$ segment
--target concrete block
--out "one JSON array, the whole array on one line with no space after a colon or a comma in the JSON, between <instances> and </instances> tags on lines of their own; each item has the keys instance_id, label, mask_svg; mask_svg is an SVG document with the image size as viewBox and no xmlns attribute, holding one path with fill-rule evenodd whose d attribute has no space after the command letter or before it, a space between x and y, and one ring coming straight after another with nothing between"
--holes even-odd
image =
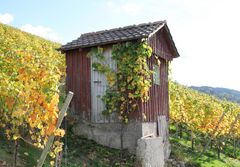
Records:
<instances>
[{"instance_id":1,"label":"concrete block","mask_svg":"<svg viewBox=\"0 0 240 167\"><path fill-rule=\"evenodd\" d=\"M152 138L148 138L138 139L136 152L136 156L138 161L141 165L143 167L164 167L164 146L163 139L160 137L156 137Z\"/></svg>"},{"instance_id":2,"label":"concrete block","mask_svg":"<svg viewBox=\"0 0 240 167\"><path fill-rule=\"evenodd\" d=\"M121 124L119 123L95 123L83 122L79 122L78 124L73 127L73 130L74 134L83 136L89 139L91 139L102 145L114 148L120 149L121 147ZM131 122L125 125L124 124L123 133L123 147L124 149L128 149L129 152L135 154L136 149L137 145L137 140L142 137L142 128L141 123L135 122Z\"/></svg>"}]
</instances>

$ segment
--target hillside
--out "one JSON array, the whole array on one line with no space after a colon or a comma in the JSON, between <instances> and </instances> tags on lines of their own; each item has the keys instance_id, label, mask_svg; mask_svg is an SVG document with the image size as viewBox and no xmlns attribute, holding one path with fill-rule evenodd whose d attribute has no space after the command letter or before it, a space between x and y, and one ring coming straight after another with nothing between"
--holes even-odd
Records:
<instances>
[{"instance_id":1,"label":"hillside","mask_svg":"<svg viewBox=\"0 0 240 167\"><path fill-rule=\"evenodd\" d=\"M56 49L60 47L60 44L49 41L37 36L24 32L20 30L4 24L0 24L0 119L1 117L0 128L10 141L15 141L16 147L19 140L24 139L40 148L43 147L44 143L50 135L54 134L56 136L53 132L60 131L64 132L59 129L55 130L56 122L58 118L58 104L60 92L60 82L64 80L65 70L65 56ZM59 142L54 142L53 149L58 148L60 151L61 143ZM4 154L0 152L0 160ZM17 151L15 151L15 157L17 157ZM57 134L60 136L63 134Z\"/></svg>"},{"instance_id":2,"label":"hillside","mask_svg":"<svg viewBox=\"0 0 240 167\"><path fill-rule=\"evenodd\" d=\"M218 138L213 138L212 142L213 144L212 148L206 151L205 155L200 155L206 140L205 135L214 136L213 129L218 122L212 120L218 120L225 108L229 111L227 116L219 127L222 136L226 137L229 126L236 115L240 110L239 106L230 103L224 102L210 96L188 88L176 83L170 84L171 110L171 120L170 139L172 143L172 158L182 160L189 166L201 166L205 167L216 166L227 166L230 164L237 167L240 163L236 158L240 158L240 154L231 143L228 143L221 151L221 157L214 154L218 151L219 142ZM39 103L38 98L34 99L37 96L24 96L18 97L18 91L31 93L42 92L44 95L49 96L53 88L57 87L59 82L53 75L65 70L64 63L64 56L55 50L60 46L58 44L24 32L6 25L0 24L0 102L2 97L11 95L19 101L24 100L20 105L28 103L28 107L35 107ZM104 147L92 141L80 136L76 136L72 134L69 127L69 131L62 141L64 142L63 165L71 167L78 166L107 166L124 166L129 167L134 166L135 162L135 156L128 153L129 152ZM25 143L20 139L18 159L18 166L34 166L42 151ZM14 144L6 140L6 133L3 129L0 134L0 164L10 164L13 162ZM4 110L0 110L0 116L6 123L11 128L14 124L14 128L22 126L22 117L18 117L23 113L18 113L14 115L14 121L10 122ZM0 103L0 108L3 108L4 103ZM23 79L18 76L24 74ZM15 120L19 122L15 127ZM19 71L20 67L25 69ZM38 91L31 92L37 88ZM35 111L35 108L29 111ZM230 142L234 140L229 138ZM41 78L38 74L42 74ZM42 102L40 102L40 110ZM27 114L25 118L29 118ZM237 134L239 137L240 131ZM27 83L27 89L25 83Z\"/></svg>"},{"instance_id":3,"label":"hillside","mask_svg":"<svg viewBox=\"0 0 240 167\"><path fill-rule=\"evenodd\" d=\"M180 159L195 166L205 166L209 167L222 166L232 166L236 167L240 166L239 156L240 158L239 149L240 144L236 144L236 138L238 138L240 134L240 121L235 121L240 117L236 115L240 114L240 106L235 103L217 98L210 93L208 94L190 88L177 83L170 83L170 117L172 133L171 134L172 151L175 159ZM177 147L174 147L176 143Z\"/></svg>"},{"instance_id":4,"label":"hillside","mask_svg":"<svg viewBox=\"0 0 240 167\"><path fill-rule=\"evenodd\" d=\"M102 146L91 140L89 140L81 136L74 136L71 132L67 134L64 140L66 146L64 152L63 151L62 167L134 167L135 156L127 152ZM37 160L40 156L42 151L33 146L28 144L21 141L19 148L18 163L17 167L32 167L36 165ZM13 153L14 148L13 147L14 144L6 139L0 130L0 167L7 167L12 163ZM49 162L50 157L48 157L44 166L45 167L50 167Z\"/></svg>"},{"instance_id":5,"label":"hillside","mask_svg":"<svg viewBox=\"0 0 240 167\"><path fill-rule=\"evenodd\" d=\"M219 99L226 100L238 103L240 104L240 91L235 90L226 88L220 88L219 86L219 88L204 86L199 87L195 86L191 86L190 88L197 90L204 93L218 97Z\"/></svg>"}]
</instances>

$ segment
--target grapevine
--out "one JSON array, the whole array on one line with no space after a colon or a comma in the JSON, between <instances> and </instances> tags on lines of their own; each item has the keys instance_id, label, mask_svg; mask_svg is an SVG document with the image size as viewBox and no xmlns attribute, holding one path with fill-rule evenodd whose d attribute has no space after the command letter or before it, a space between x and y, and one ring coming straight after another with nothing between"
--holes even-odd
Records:
<instances>
[{"instance_id":1,"label":"grapevine","mask_svg":"<svg viewBox=\"0 0 240 167\"><path fill-rule=\"evenodd\" d=\"M29 138L34 145L42 149L46 143L49 135L64 136L64 130L55 128L58 117L59 87L59 83L61 79L65 74L64 56L56 50L60 45L29 34L8 26L0 24L0 120L0 128L4 130L9 140L16 140ZM50 154L53 158L62 148L62 143L56 141Z\"/></svg>"},{"instance_id":2,"label":"grapevine","mask_svg":"<svg viewBox=\"0 0 240 167\"><path fill-rule=\"evenodd\" d=\"M149 98L148 92L151 86L151 76L153 72L149 68L147 64L147 59L152 55L152 51L150 46L144 41L138 41L136 42L127 42L119 44L113 45L112 50L112 59L116 62L117 66L117 71L114 71L103 63L104 61L104 56L102 55L103 49L101 48L96 48L91 51L95 53L94 54L100 61L93 63L93 68L99 72L105 74L108 82L108 88L105 94L102 98L105 105L106 109L102 114L108 115L113 112L117 112L121 121L125 123L129 122L129 116L132 112L136 111L139 102L146 102Z\"/></svg>"},{"instance_id":3,"label":"grapevine","mask_svg":"<svg viewBox=\"0 0 240 167\"><path fill-rule=\"evenodd\" d=\"M194 133L199 133L204 134L210 137L210 138L218 140L223 137L240 137L240 132L239 128L240 124L238 120L232 129L230 129L231 125L234 121L240 112L240 105L230 102L218 99L217 98L197 91L186 87L174 82L170 82L169 90L170 98L170 120L179 125L185 125ZM221 123L217 126L220 118L224 112L225 114ZM213 130L217 127L217 132Z\"/></svg>"}]
</instances>

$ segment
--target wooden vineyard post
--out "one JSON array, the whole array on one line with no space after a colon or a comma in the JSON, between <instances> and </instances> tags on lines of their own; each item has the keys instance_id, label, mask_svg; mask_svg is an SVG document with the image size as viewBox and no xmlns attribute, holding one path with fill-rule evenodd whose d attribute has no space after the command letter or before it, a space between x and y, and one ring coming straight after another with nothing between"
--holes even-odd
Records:
<instances>
[{"instance_id":1,"label":"wooden vineyard post","mask_svg":"<svg viewBox=\"0 0 240 167\"><path fill-rule=\"evenodd\" d=\"M213 134L215 134L218 128L224 117L226 113L224 112L223 112L218 122L213 131ZM205 152L212 140L212 138L208 139L208 140L201 154L203 154Z\"/></svg>"},{"instance_id":2,"label":"wooden vineyard post","mask_svg":"<svg viewBox=\"0 0 240 167\"><path fill-rule=\"evenodd\" d=\"M220 159L221 147L220 149L222 142L226 141L225 140L225 137L222 137L224 138L218 139L217 144L217 151L218 159ZM231 133L234 127L234 126L237 122L240 116L240 114L238 114L235 118L235 119L231 124L228 132L226 136L229 136ZM235 154L235 136L234 138L234 156Z\"/></svg>"},{"instance_id":3,"label":"wooden vineyard post","mask_svg":"<svg viewBox=\"0 0 240 167\"><path fill-rule=\"evenodd\" d=\"M240 118L240 114L238 114L235 118L235 119L232 123L229 130L227 135L226 136L232 135L231 134L231 133L235 125L239 119ZM236 149L236 145L235 141L236 143L235 139L235 135L233 138L234 142L233 140L234 144L234 155L235 157ZM222 142L225 140L220 141Z\"/></svg>"},{"instance_id":4,"label":"wooden vineyard post","mask_svg":"<svg viewBox=\"0 0 240 167\"><path fill-rule=\"evenodd\" d=\"M14 155L13 153L14 157L13 167L16 167L17 165L17 160L18 148L19 144L18 146L18 140L15 140Z\"/></svg>"},{"instance_id":5,"label":"wooden vineyard post","mask_svg":"<svg viewBox=\"0 0 240 167\"><path fill-rule=\"evenodd\" d=\"M236 157L236 139L234 135L233 141L234 149L233 153L234 151L233 155L235 159Z\"/></svg>"},{"instance_id":6,"label":"wooden vineyard post","mask_svg":"<svg viewBox=\"0 0 240 167\"><path fill-rule=\"evenodd\" d=\"M217 155L218 159L220 159L221 149L221 142L219 138L217 141Z\"/></svg>"},{"instance_id":7,"label":"wooden vineyard post","mask_svg":"<svg viewBox=\"0 0 240 167\"><path fill-rule=\"evenodd\" d=\"M191 131L191 146L193 152L194 150L194 134L192 130Z\"/></svg>"},{"instance_id":8,"label":"wooden vineyard post","mask_svg":"<svg viewBox=\"0 0 240 167\"><path fill-rule=\"evenodd\" d=\"M178 137L178 130L179 128L177 123L175 123L176 129L175 136Z\"/></svg>"},{"instance_id":9,"label":"wooden vineyard post","mask_svg":"<svg viewBox=\"0 0 240 167\"><path fill-rule=\"evenodd\" d=\"M65 114L71 101L73 96L73 92L70 92L69 90L69 92L66 99L64 104L59 114L57 123L56 128L57 129L59 128L63 120ZM54 135L51 135L48 139L47 143L42 153L38 163L37 166L38 167L42 167L49 151L53 143L54 139Z\"/></svg>"},{"instance_id":10,"label":"wooden vineyard post","mask_svg":"<svg viewBox=\"0 0 240 167\"><path fill-rule=\"evenodd\" d=\"M232 131L234 126L237 122L240 117L240 114L238 114L235 119L233 123L232 123L228 132L228 135L230 135Z\"/></svg>"}]
</instances>

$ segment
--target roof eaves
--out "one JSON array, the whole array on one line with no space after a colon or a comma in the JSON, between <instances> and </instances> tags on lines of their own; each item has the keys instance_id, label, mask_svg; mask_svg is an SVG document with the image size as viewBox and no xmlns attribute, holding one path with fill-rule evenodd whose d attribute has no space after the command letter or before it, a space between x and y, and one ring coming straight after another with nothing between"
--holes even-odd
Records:
<instances>
[{"instance_id":1,"label":"roof eaves","mask_svg":"<svg viewBox=\"0 0 240 167\"><path fill-rule=\"evenodd\" d=\"M173 47L173 49L175 53L176 54L172 57L174 58L180 57L180 56L177 49L174 41L171 34L169 29L167 25L164 27L167 32L168 35L171 43Z\"/></svg>"},{"instance_id":2,"label":"roof eaves","mask_svg":"<svg viewBox=\"0 0 240 167\"><path fill-rule=\"evenodd\" d=\"M70 46L65 48L63 47L59 49L62 51L67 51L76 49L81 48L88 48L96 46L97 48L97 46L101 46L110 44L114 44L124 42L135 40L146 38L148 37L146 36L138 36L140 37L126 38L127 39L122 38L121 40L114 40L98 43L100 44L94 44L96 43L92 44L85 45L79 46Z\"/></svg>"}]
</instances>

